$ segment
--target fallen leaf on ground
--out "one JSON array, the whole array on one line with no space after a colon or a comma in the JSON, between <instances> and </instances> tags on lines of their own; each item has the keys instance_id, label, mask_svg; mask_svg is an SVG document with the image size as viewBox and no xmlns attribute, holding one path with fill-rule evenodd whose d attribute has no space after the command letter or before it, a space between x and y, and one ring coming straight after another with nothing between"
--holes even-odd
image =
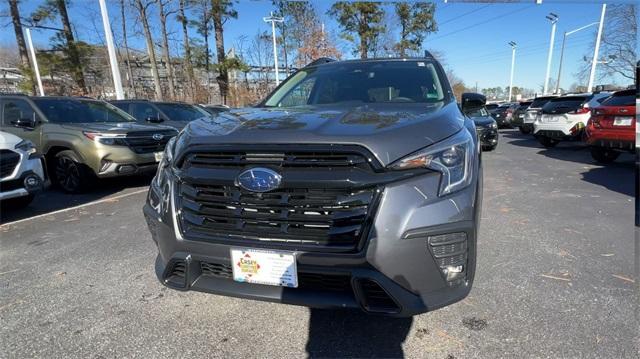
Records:
<instances>
[{"instance_id":1,"label":"fallen leaf on ground","mask_svg":"<svg viewBox=\"0 0 640 359\"><path fill-rule=\"evenodd\" d=\"M572 279L559 277L555 276L546 274L541 274L540 276L551 279L562 280L562 281L566 281L570 282L571 280Z\"/></svg>"},{"instance_id":2,"label":"fallen leaf on ground","mask_svg":"<svg viewBox=\"0 0 640 359\"><path fill-rule=\"evenodd\" d=\"M633 283L635 283L635 280L622 275L618 275L614 274L612 276L619 279Z\"/></svg>"}]
</instances>

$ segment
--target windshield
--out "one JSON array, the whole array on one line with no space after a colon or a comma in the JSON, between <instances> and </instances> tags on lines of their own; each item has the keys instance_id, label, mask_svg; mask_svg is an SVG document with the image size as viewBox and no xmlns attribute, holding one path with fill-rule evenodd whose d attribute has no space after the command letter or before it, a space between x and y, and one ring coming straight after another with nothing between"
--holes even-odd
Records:
<instances>
[{"instance_id":1,"label":"windshield","mask_svg":"<svg viewBox=\"0 0 640 359\"><path fill-rule=\"evenodd\" d=\"M102 101L79 99L58 99L34 98L33 100L51 123L110 123L135 122L135 120L121 110L112 105Z\"/></svg>"},{"instance_id":2,"label":"windshield","mask_svg":"<svg viewBox=\"0 0 640 359\"><path fill-rule=\"evenodd\" d=\"M467 116L472 117L488 117L489 115L487 110L483 107L482 107L480 108L479 108L467 111Z\"/></svg>"},{"instance_id":3,"label":"windshield","mask_svg":"<svg viewBox=\"0 0 640 359\"><path fill-rule=\"evenodd\" d=\"M442 82L433 63L426 61L372 61L370 62L346 62L302 69L287 80L264 104L270 107L295 107L300 106L345 103L431 103L443 101L445 97Z\"/></svg>"},{"instance_id":4,"label":"windshield","mask_svg":"<svg viewBox=\"0 0 640 359\"><path fill-rule=\"evenodd\" d=\"M187 104L156 103L156 106L169 117L170 120L175 121L184 121L188 122L205 117L207 117L210 115L206 111L198 108L194 106Z\"/></svg>"}]
</instances>

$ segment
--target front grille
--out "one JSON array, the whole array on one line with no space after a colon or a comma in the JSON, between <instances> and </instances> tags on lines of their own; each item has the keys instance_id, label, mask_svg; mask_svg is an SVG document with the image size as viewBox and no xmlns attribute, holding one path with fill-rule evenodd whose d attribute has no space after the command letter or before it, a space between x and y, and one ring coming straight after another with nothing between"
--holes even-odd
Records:
<instances>
[{"instance_id":1,"label":"front grille","mask_svg":"<svg viewBox=\"0 0 640 359\"><path fill-rule=\"evenodd\" d=\"M201 270L202 274L208 276L212 276L222 278L232 278L232 267L228 264L215 263L201 262Z\"/></svg>"},{"instance_id":2,"label":"front grille","mask_svg":"<svg viewBox=\"0 0 640 359\"><path fill-rule=\"evenodd\" d=\"M170 138L176 135L176 131L166 131L140 131L128 133L124 140L130 148L137 154L143 154L163 151ZM159 141L152 137L157 134L164 136Z\"/></svg>"},{"instance_id":3,"label":"front grille","mask_svg":"<svg viewBox=\"0 0 640 359\"><path fill-rule=\"evenodd\" d=\"M181 205L180 216L183 234L192 239L206 240L235 239L242 240L242 244L266 240L302 244L344 250L354 249L366 230L367 220L372 214L378 191L374 188L356 190L338 189L285 188L265 193L257 193L245 191L234 186L181 183L178 199Z\"/></svg>"},{"instance_id":4,"label":"front grille","mask_svg":"<svg viewBox=\"0 0 640 359\"><path fill-rule=\"evenodd\" d=\"M14 171L20 161L20 154L16 152L9 150L4 149L0 151L0 179L11 175Z\"/></svg>"},{"instance_id":5,"label":"front grille","mask_svg":"<svg viewBox=\"0 0 640 359\"><path fill-rule=\"evenodd\" d=\"M197 152L189 154L185 159L183 163L183 168L190 167L215 168L218 167L238 167L250 165L270 165L284 167L357 167L365 169L369 168L368 159L360 153L344 153L310 151L263 152L253 151L229 151Z\"/></svg>"},{"instance_id":6,"label":"front grille","mask_svg":"<svg viewBox=\"0 0 640 359\"><path fill-rule=\"evenodd\" d=\"M342 292L352 294L351 283L351 277L346 274L326 274L306 272L298 272L298 289L319 291ZM227 263L200 262L200 266L202 275L224 279L231 279L233 276L231 265Z\"/></svg>"},{"instance_id":7,"label":"front grille","mask_svg":"<svg viewBox=\"0 0 640 359\"><path fill-rule=\"evenodd\" d=\"M359 281L361 291L363 296L364 306L367 311L389 313L398 312L399 308L397 304L378 283L372 280L365 279Z\"/></svg>"}]
</instances>

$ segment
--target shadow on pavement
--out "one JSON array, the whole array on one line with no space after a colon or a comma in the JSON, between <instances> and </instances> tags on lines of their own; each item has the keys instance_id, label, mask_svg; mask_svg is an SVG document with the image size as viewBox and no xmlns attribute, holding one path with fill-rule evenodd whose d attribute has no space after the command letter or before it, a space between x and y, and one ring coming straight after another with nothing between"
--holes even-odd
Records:
<instances>
[{"instance_id":1,"label":"shadow on pavement","mask_svg":"<svg viewBox=\"0 0 640 359\"><path fill-rule=\"evenodd\" d=\"M306 350L310 357L328 358L345 357L353 357L357 358L368 357L399 358L404 357L402 345L410 330L413 318L393 318L371 315L358 311L310 309L309 334Z\"/></svg>"},{"instance_id":2,"label":"shadow on pavement","mask_svg":"<svg viewBox=\"0 0 640 359\"><path fill-rule=\"evenodd\" d=\"M150 176L134 176L130 177L125 177L100 180L96 181L92 188L84 193L78 194L68 194L56 188L52 187L37 195L33 201L28 207L21 209L11 208L8 204L4 203L0 206L0 224L8 223L38 215L44 214L71 207L81 205L113 195L131 188L143 188L149 185L151 178Z\"/></svg>"},{"instance_id":3,"label":"shadow on pavement","mask_svg":"<svg viewBox=\"0 0 640 359\"><path fill-rule=\"evenodd\" d=\"M625 163L614 163L600 167L592 168L582 173L582 180L591 183L602 186L612 191L627 195L631 197L635 196L634 187L635 177L633 171L634 167L633 162L629 163L623 162Z\"/></svg>"}]
</instances>

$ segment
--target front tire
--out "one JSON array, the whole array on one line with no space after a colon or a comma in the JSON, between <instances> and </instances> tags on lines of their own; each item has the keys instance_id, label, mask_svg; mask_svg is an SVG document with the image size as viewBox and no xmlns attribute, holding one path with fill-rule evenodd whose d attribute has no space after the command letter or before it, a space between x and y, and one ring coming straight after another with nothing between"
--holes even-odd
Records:
<instances>
[{"instance_id":1,"label":"front tire","mask_svg":"<svg viewBox=\"0 0 640 359\"><path fill-rule=\"evenodd\" d=\"M591 150L591 155L593 159L600 163L606 164L614 162L619 156L621 152L613 151L614 150L598 147L591 147L590 152Z\"/></svg>"},{"instance_id":2,"label":"front tire","mask_svg":"<svg viewBox=\"0 0 640 359\"><path fill-rule=\"evenodd\" d=\"M60 187L64 192L71 193L80 193L87 189L93 178L91 171L83 164L77 160L75 154L71 151L62 151L57 153L53 161L54 164L53 173L56 185Z\"/></svg>"},{"instance_id":3,"label":"front tire","mask_svg":"<svg viewBox=\"0 0 640 359\"><path fill-rule=\"evenodd\" d=\"M543 145L546 148L551 148L555 147L558 143L560 141L546 137L538 137L538 139L539 143Z\"/></svg>"}]
</instances>

